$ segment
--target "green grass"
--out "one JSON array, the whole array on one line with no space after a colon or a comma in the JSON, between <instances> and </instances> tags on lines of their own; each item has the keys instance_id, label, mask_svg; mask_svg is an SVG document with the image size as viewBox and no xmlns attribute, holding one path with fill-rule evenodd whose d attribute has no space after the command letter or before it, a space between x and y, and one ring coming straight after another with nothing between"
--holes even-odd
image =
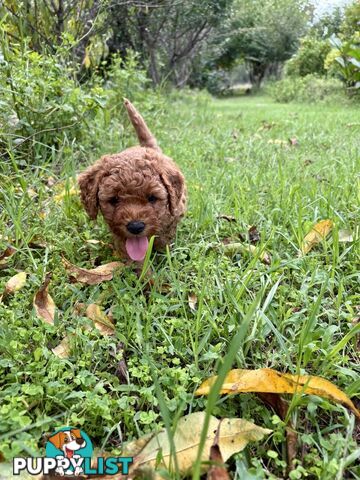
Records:
<instances>
[{"instance_id":1,"label":"green grass","mask_svg":"<svg viewBox=\"0 0 360 480\"><path fill-rule=\"evenodd\" d=\"M359 109L347 106L276 104L264 97L210 100L205 97L174 97L160 117L147 119L165 152L176 160L186 176L189 194L188 212L170 252L151 257L154 284L146 289L130 268L120 271L113 280L94 287L70 283L61 261L62 255L76 265L88 267L115 260L108 245L86 243L87 239L112 240L102 220L89 222L76 195L55 203L53 188L47 188L48 176L66 182L101 153L116 150L116 141L88 151L70 143L40 166L16 166L16 161L3 161L0 167L2 248L9 242L19 249L0 273L0 289L15 272L25 270L28 274L27 286L0 304L0 376L0 452L6 457L43 454L44 434L62 425L82 426L96 445L117 452L122 439L129 440L163 425L161 413L168 409L166 423L188 412L206 409L206 399L193 396L202 380L215 373L258 294L260 303L239 346L233 366L241 368L271 367L284 372L320 375L332 381L359 404L360 387L358 341L355 322L359 314L359 240L349 243L338 243L339 229L357 230L360 214L359 203ZM327 479L360 479L354 424L345 408L318 397L302 396L292 407L290 416L299 436L301 465L292 478L312 478ZM229 464L236 478L283 478L285 474L285 426L253 394L219 399L212 413L218 416L239 416L275 431L263 444L252 444ZM262 243L273 259L269 267L246 253L226 258L218 247L223 238L246 235L249 225L257 225ZM116 324L116 337L102 337L87 318L74 313L76 303L100 303L106 310L111 308ZM58 309L55 326L44 324L33 312L32 300L47 272L53 272L50 291ZM302 239L316 221L330 217L336 225L328 239L304 257L297 256ZM115 373L123 354L118 342L124 342L130 384L121 384ZM54 356L52 350L67 334L71 342L71 356L64 361ZM193 292L199 299L196 312L189 307L187 296ZM136 141L128 133L119 149ZM216 218L222 214L235 216L236 223ZM296 138L299 144L291 147L287 139ZM45 245L34 249L35 242Z\"/></svg>"}]
</instances>

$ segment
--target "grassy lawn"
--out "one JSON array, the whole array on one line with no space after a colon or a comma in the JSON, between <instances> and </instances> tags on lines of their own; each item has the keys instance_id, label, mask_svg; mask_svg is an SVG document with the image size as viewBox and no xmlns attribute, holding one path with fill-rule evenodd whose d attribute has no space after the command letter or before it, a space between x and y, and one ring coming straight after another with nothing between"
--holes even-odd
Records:
<instances>
[{"instance_id":1,"label":"grassy lawn","mask_svg":"<svg viewBox=\"0 0 360 480\"><path fill-rule=\"evenodd\" d=\"M93 287L70 282L61 260L63 256L74 264L88 268L117 259L108 244L112 240L102 220L90 223L76 195L67 195L59 202L52 180L67 182L101 153L96 148L74 157L71 145L40 166L17 166L7 160L0 165L0 245L2 251L9 242L19 249L0 271L0 289L18 271L28 272L26 287L0 302L0 418L0 451L5 458L43 453L44 434L61 425L81 426L97 446L117 452L122 439L128 440L154 430L162 421L153 379L158 381L174 421L184 414L205 409L206 397L194 397L194 392L204 378L214 374L257 294L261 300L234 363L234 368L273 368L283 372L317 375L332 381L359 405L359 343L356 324L359 317L359 240L349 243L339 242L338 230L359 228L359 205L360 137L359 108L344 106L275 104L266 97L261 97L218 100L194 97L174 98L160 117L147 119L165 152L179 163L187 179L189 198L188 214L179 227L177 240L169 253L152 256L153 282L147 289L130 268L122 269L112 280ZM298 457L311 479L360 479L354 422L345 408L316 396L302 396L292 406L290 415L300 440ZM238 416L275 431L264 442L254 443L230 462L230 470L243 479L283 478L285 474L285 425L253 394L220 398L213 413L219 417ZM257 225L263 247L271 254L271 266L244 252L231 257L225 256L220 248L223 238L245 239L250 225ZM49 291L58 308L54 327L35 317L32 301L47 272L53 272ZM111 311L116 325L116 336L103 336L77 308L78 303L96 303ZM303 237L315 222L331 218L335 225L328 239L301 258L298 254ZM136 143L129 127L119 142L119 133L100 147L103 154ZM59 359L51 351L66 335L70 341L70 357ZM118 365L125 351L129 383L119 380ZM196 308L189 306L188 296L197 295ZM219 220L218 215L232 215L237 221Z\"/></svg>"}]
</instances>

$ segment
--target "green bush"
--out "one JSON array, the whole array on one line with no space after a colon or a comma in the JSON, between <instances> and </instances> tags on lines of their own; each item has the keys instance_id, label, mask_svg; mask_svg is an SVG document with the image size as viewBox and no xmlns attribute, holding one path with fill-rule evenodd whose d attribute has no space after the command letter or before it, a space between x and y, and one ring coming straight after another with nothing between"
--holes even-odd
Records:
<instances>
[{"instance_id":1,"label":"green bush","mask_svg":"<svg viewBox=\"0 0 360 480\"><path fill-rule=\"evenodd\" d=\"M360 34L357 38L353 38L352 40L344 41L334 36L331 39L331 43L334 48L329 53L325 62L325 67L331 72L338 75L343 80L347 87L354 89L360 89Z\"/></svg>"},{"instance_id":2,"label":"green bush","mask_svg":"<svg viewBox=\"0 0 360 480\"><path fill-rule=\"evenodd\" d=\"M105 86L107 98L107 108L111 111L117 113L122 110L123 102L123 98L129 98L132 102L142 102L142 111L150 109L161 101L159 96L156 91L150 89L150 80L147 75L146 70L140 66L137 53L133 51L128 51L125 60L117 54L112 55L111 64L106 73L106 77Z\"/></svg>"},{"instance_id":3,"label":"green bush","mask_svg":"<svg viewBox=\"0 0 360 480\"><path fill-rule=\"evenodd\" d=\"M309 103L316 102L323 102L346 101L347 98L344 87L341 81L336 79L331 79L321 78L314 75L308 75L304 77L287 77L277 82L270 84L267 88L267 90L272 97L278 102L287 103L292 101Z\"/></svg>"},{"instance_id":4,"label":"green bush","mask_svg":"<svg viewBox=\"0 0 360 480\"><path fill-rule=\"evenodd\" d=\"M324 64L326 58L331 48L329 41L314 38L314 37L309 36L302 39L300 47L296 54L286 63L286 74L290 76L299 76L303 77L311 74L326 75L326 71Z\"/></svg>"},{"instance_id":5,"label":"green bush","mask_svg":"<svg viewBox=\"0 0 360 480\"><path fill-rule=\"evenodd\" d=\"M119 121L123 113L123 97L129 97L132 101L140 103L142 112L152 110L160 104L160 97L156 92L148 90L148 80L144 70L139 67L135 54L129 53L126 62L116 55L105 74L105 78L91 71L86 82L80 83L72 64L65 61L66 55L60 51L55 55L40 54L25 47L11 48L3 41L2 46L3 56L0 60L0 90L1 94L0 107L0 155L5 158L12 157L18 165L43 163L47 158L51 158L58 149L65 145L73 145L73 150L101 147L106 136L113 136L115 130L120 134ZM116 148L121 147L117 138Z\"/></svg>"},{"instance_id":6,"label":"green bush","mask_svg":"<svg viewBox=\"0 0 360 480\"><path fill-rule=\"evenodd\" d=\"M104 104L104 90L99 86L94 86L88 89L81 88L71 68L60 62L57 57L38 53L26 48L10 49L3 44L3 56L0 66L0 89L1 93L0 112L1 131L0 136L0 154L6 155L8 151L16 152L17 160L29 163L43 159L63 142L66 136L70 142L81 140L86 128L87 122L95 116L97 112Z\"/></svg>"}]
</instances>

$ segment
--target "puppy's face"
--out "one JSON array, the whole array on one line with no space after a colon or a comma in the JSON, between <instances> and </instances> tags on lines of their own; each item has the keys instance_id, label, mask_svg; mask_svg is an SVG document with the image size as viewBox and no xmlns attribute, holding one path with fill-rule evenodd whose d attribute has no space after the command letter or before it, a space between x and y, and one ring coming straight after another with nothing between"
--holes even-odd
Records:
<instances>
[{"instance_id":1,"label":"puppy's face","mask_svg":"<svg viewBox=\"0 0 360 480\"><path fill-rule=\"evenodd\" d=\"M130 157L126 156L117 159L113 156L104 159L91 167L80 176L79 181L83 203L91 218L95 218L99 208L110 229L116 236L124 241L127 254L132 260L139 261L143 260L148 246L148 239L152 236L160 235L165 225L169 224L176 213L176 209L184 187L183 177L173 164L169 164L170 168L162 166L161 157L157 161L141 156Z\"/></svg>"},{"instance_id":2,"label":"puppy's face","mask_svg":"<svg viewBox=\"0 0 360 480\"><path fill-rule=\"evenodd\" d=\"M121 165L112 169L99 184L98 196L99 208L111 230L116 236L129 240L127 244L130 250L129 254L131 257L131 246L135 248L137 242L141 251L141 245L145 245L145 240L154 235L159 235L166 217L170 215L168 203L168 194L165 186L162 182L158 173L150 166L143 165L140 171L130 165Z\"/></svg>"},{"instance_id":3,"label":"puppy's face","mask_svg":"<svg viewBox=\"0 0 360 480\"><path fill-rule=\"evenodd\" d=\"M87 444L84 438L82 438L81 433L79 429L73 429L71 430L63 431L56 434L49 438L49 441L54 444L56 448L63 451L65 457L69 458L73 456L73 452L82 448Z\"/></svg>"}]
</instances>

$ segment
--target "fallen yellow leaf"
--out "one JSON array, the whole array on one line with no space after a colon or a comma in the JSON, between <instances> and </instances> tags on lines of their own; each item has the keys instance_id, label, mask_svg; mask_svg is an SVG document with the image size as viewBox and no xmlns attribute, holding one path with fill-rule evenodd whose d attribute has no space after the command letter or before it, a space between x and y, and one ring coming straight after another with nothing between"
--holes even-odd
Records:
<instances>
[{"instance_id":1,"label":"fallen yellow leaf","mask_svg":"<svg viewBox=\"0 0 360 480\"><path fill-rule=\"evenodd\" d=\"M56 307L54 302L52 298L48 292L48 288L51 278L51 274L47 274L44 283L34 297L33 303L37 316L44 321L49 324L54 324L55 312Z\"/></svg>"},{"instance_id":2,"label":"fallen yellow leaf","mask_svg":"<svg viewBox=\"0 0 360 480\"><path fill-rule=\"evenodd\" d=\"M237 418L227 418L220 420L211 415L206 440L202 453L201 462L207 462L203 464L203 471L207 471L210 467L209 458L211 447L214 443L215 439L224 463L234 454L243 450L249 442L262 440L265 435L270 434L271 430L260 427L248 421ZM125 447L125 451L134 456L134 463L131 468L132 472L137 475L145 471L154 471L156 467L165 468L174 468L174 460L171 456L171 449L169 439L166 430L162 430L153 436L146 435L145 440L141 438ZM205 418L205 412L196 412L183 417L178 422L173 437L177 463L180 475L186 475L190 473L197 456L199 444Z\"/></svg>"},{"instance_id":3,"label":"fallen yellow leaf","mask_svg":"<svg viewBox=\"0 0 360 480\"><path fill-rule=\"evenodd\" d=\"M69 178L64 181L58 182L58 183L55 187L55 189L58 193L53 198L56 203L58 203L64 199L67 196L79 195L79 190L77 186L77 181L73 178Z\"/></svg>"},{"instance_id":4,"label":"fallen yellow leaf","mask_svg":"<svg viewBox=\"0 0 360 480\"><path fill-rule=\"evenodd\" d=\"M96 328L104 335L115 335L115 328L109 317L105 314L98 305L94 304L90 304L86 309L86 316L93 321Z\"/></svg>"},{"instance_id":5,"label":"fallen yellow leaf","mask_svg":"<svg viewBox=\"0 0 360 480\"><path fill-rule=\"evenodd\" d=\"M301 253L304 255L308 253L315 245L323 241L331 231L333 226L332 220L322 220L313 226L312 230L304 237L303 242L301 248Z\"/></svg>"},{"instance_id":6,"label":"fallen yellow leaf","mask_svg":"<svg viewBox=\"0 0 360 480\"><path fill-rule=\"evenodd\" d=\"M58 346L51 350L53 351L54 355L60 358L65 358L69 357L70 353L70 349L69 338L67 337L65 337Z\"/></svg>"},{"instance_id":7,"label":"fallen yellow leaf","mask_svg":"<svg viewBox=\"0 0 360 480\"><path fill-rule=\"evenodd\" d=\"M6 294L10 294L14 293L19 290L25 285L27 276L26 272L20 272L15 275L9 279L5 286L5 290L4 293Z\"/></svg>"},{"instance_id":8,"label":"fallen yellow leaf","mask_svg":"<svg viewBox=\"0 0 360 480\"><path fill-rule=\"evenodd\" d=\"M277 371L265 368L263 369L251 370L237 369L231 370L226 377L221 389L219 393L226 394L233 394L238 393L253 392L285 394L307 394L319 396L347 406L360 419L360 413L347 395L340 390L332 383L320 377L312 376L301 376L277 372ZM215 376L204 381L195 393L197 395L207 395L209 392L217 377Z\"/></svg>"},{"instance_id":9,"label":"fallen yellow leaf","mask_svg":"<svg viewBox=\"0 0 360 480\"><path fill-rule=\"evenodd\" d=\"M120 262L112 262L97 267L93 269L88 270L74 265L64 258L62 260L66 270L68 271L71 277L76 281L90 285L98 284L112 279L113 278L114 270L124 265Z\"/></svg>"}]
</instances>

